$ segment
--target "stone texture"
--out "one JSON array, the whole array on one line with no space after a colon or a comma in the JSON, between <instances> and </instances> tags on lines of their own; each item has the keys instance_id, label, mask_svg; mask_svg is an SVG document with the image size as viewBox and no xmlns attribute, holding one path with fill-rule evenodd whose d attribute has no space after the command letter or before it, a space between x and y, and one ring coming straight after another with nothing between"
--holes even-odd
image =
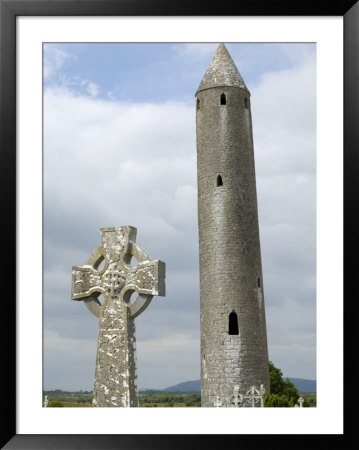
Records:
<instances>
[{"instance_id":1,"label":"stone texture","mask_svg":"<svg viewBox=\"0 0 359 450\"><path fill-rule=\"evenodd\" d=\"M91 253L84 266L80 267L75 266L72 270L72 299L84 301L89 310L99 318L99 323L93 405L97 407L133 407L138 406L136 360L135 324L134 320L149 304L154 295L165 295L165 264L161 261L151 261L147 253L135 243L136 235L136 229L130 226L101 228L102 245L98 247ZM138 265L132 268L130 262L133 256L137 259ZM138 295L133 303L131 296L135 291ZM98 299L99 294L103 295L103 305ZM98 269L103 260L104 264L103 269Z\"/></svg>"},{"instance_id":2,"label":"stone texture","mask_svg":"<svg viewBox=\"0 0 359 450\"><path fill-rule=\"evenodd\" d=\"M203 78L197 91L197 93L203 90L215 87L216 86L235 86L246 90L247 88L236 66L226 48L223 44L219 44L215 54Z\"/></svg>"},{"instance_id":3,"label":"stone texture","mask_svg":"<svg viewBox=\"0 0 359 450\"><path fill-rule=\"evenodd\" d=\"M214 57L196 93L197 101L196 126L197 136L198 212L200 264L201 340L201 386L202 406L212 407L220 403L224 406L231 406L234 387L239 385L239 393L246 393L253 385L258 388L262 385L269 392L269 372L260 246L257 205L250 94L224 45L220 44ZM229 334L229 316L233 311L237 317L239 334ZM220 103L224 93L225 104Z\"/></svg>"}]
</instances>

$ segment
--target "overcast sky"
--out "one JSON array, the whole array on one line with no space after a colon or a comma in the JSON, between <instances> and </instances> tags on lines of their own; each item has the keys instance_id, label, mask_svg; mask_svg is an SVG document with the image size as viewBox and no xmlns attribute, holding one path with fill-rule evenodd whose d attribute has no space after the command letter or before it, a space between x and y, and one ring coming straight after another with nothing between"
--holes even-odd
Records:
<instances>
[{"instance_id":1,"label":"overcast sky","mask_svg":"<svg viewBox=\"0 0 359 450\"><path fill-rule=\"evenodd\" d=\"M218 44L67 44L44 44L44 185L44 389L93 390L98 322L81 302L71 300L71 268L84 264L91 251L100 245L100 227L131 225L137 228L137 243L154 259L160 259L166 262L166 297L154 297L149 307L136 320L138 384L140 388L164 388L181 382L200 378L200 337L195 112L195 93ZM288 377L316 379L316 50L314 44L228 44L227 47L251 93L255 159L269 358Z\"/></svg>"}]
</instances>

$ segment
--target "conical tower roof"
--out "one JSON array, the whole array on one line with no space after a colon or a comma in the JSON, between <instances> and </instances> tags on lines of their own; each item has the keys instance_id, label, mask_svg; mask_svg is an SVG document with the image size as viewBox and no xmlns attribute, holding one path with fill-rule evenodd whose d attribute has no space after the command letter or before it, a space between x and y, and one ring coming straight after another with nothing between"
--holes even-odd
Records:
<instances>
[{"instance_id":1,"label":"conical tower roof","mask_svg":"<svg viewBox=\"0 0 359 450\"><path fill-rule=\"evenodd\" d=\"M218 45L218 46L215 54L197 90L197 93L203 90L214 87L225 86L236 86L243 89L248 90L236 66L224 44L222 43Z\"/></svg>"}]
</instances>

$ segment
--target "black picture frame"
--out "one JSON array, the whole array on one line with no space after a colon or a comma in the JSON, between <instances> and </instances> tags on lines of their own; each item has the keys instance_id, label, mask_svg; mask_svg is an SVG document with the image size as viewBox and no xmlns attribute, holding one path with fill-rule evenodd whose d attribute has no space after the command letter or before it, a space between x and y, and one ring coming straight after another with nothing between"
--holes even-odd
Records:
<instances>
[{"instance_id":1,"label":"black picture frame","mask_svg":"<svg viewBox=\"0 0 359 450\"><path fill-rule=\"evenodd\" d=\"M345 326L345 385L356 387L355 368L356 353L353 348L353 342L358 342L355 310L357 295L353 290L356 278L356 260L358 245L358 219L356 218L359 164L358 147L359 113L359 5L357 0L338 0L334 2L306 0L298 2L258 0L248 0L212 2L153 0L0 0L0 154L2 217L2 247L1 270L5 292L2 300L1 353L1 402L2 414L0 448L13 449L155 449L200 448L204 442L207 447L220 448L225 446L262 443L278 438L278 435L166 435L140 435L16 435L16 241L17 232L16 183L16 17L23 16L342 16L344 21L344 268L344 284L347 297L344 310ZM342 440L354 430L355 413L347 416L344 425L344 435L330 435L331 440ZM313 444L318 436L296 435L299 445L308 440ZM336 442L336 448L342 448L343 442ZM350 402L345 401L346 408L350 407ZM295 435L280 436L287 439Z\"/></svg>"}]
</instances>

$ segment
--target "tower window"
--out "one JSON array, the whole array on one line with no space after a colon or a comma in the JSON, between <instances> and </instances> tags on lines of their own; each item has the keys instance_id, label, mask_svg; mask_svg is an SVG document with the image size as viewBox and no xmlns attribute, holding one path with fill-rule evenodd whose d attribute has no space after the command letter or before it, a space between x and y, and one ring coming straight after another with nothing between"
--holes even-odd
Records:
<instances>
[{"instance_id":1,"label":"tower window","mask_svg":"<svg viewBox=\"0 0 359 450\"><path fill-rule=\"evenodd\" d=\"M258 287L262 286L261 285L260 279L258 276Z\"/></svg>"},{"instance_id":2,"label":"tower window","mask_svg":"<svg viewBox=\"0 0 359 450\"><path fill-rule=\"evenodd\" d=\"M200 108L200 101L201 100L197 99L196 109L199 110Z\"/></svg>"},{"instance_id":3,"label":"tower window","mask_svg":"<svg viewBox=\"0 0 359 450\"><path fill-rule=\"evenodd\" d=\"M244 102L245 104L245 108L248 109L248 100L246 97Z\"/></svg>"},{"instance_id":4,"label":"tower window","mask_svg":"<svg viewBox=\"0 0 359 450\"><path fill-rule=\"evenodd\" d=\"M223 182L222 177L221 175L218 175L216 181L217 188L219 186L223 186Z\"/></svg>"},{"instance_id":5,"label":"tower window","mask_svg":"<svg viewBox=\"0 0 359 450\"><path fill-rule=\"evenodd\" d=\"M222 93L220 97L220 104L222 105L226 105L226 97L224 93Z\"/></svg>"},{"instance_id":6,"label":"tower window","mask_svg":"<svg viewBox=\"0 0 359 450\"><path fill-rule=\"evenodd\" d=\"M231 335L238 335L239 333L238 322L238 318L236 313L234 312L236 311L232 311L229 315L229 329L228 334Z\"/></svg>"}]
</instances>

